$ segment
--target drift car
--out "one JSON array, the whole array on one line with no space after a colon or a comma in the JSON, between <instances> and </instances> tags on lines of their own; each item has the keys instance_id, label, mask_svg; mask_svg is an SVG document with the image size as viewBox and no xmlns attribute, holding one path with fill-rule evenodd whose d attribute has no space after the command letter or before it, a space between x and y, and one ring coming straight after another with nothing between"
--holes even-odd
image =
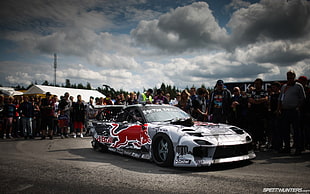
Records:
<instances>
[{"instance_id":1,"label":"drift car","mask_svg":"<svg viewBox=\"0 0 310 194\"><path fill-rule=\"evenodd\" d=\"M252 148L252 139L250 135L242 129L231 125L202 122L195 122L188 114L177 107L168 105L140 105L132 105L120 108L119 106L102 107L96 118L90 123L90 130L93 138L92 143L93 148L104 152L111 151L130 156L154 161L158 166L192 167L209 166L212 164L248 160L255 158L256 156Z\"/></svg>"}]
</instances>

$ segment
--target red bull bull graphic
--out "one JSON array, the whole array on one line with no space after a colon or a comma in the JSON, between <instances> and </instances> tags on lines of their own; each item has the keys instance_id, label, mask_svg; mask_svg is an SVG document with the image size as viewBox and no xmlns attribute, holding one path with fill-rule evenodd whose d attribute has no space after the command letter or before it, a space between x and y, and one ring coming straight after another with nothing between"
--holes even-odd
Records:
<instances>
[{"instance_id":1,"label":"red bull bull graphic","mask_svg":"<svg viewBox=\"0 0 310 194\"><path fill-rule=\"evenodd\" d=\"M147 129L148 125L147 124L141 125L132 125L120 130L121 131L115 132L119 127L121 125L117 124L113 124L112 123L113 127L110 132L110 133L112 136L117 138L118 140L111 145L111 147L117 148L129 146L127 145L131 143L136 148L141 148L143 145L150 144L152 140L148 134Z\"/></svg>"}]
</instances>

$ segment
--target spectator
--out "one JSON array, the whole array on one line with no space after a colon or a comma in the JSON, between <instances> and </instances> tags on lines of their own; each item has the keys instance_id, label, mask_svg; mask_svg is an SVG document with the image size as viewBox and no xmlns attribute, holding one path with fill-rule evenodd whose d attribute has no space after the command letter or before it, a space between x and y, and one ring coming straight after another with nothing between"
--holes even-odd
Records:
<instances>
[{"instance_id":1,"label":"spectator","mask_svg":"<svg viewBox=\"0 0 310 194\"><path fill-rule=\"evenodd\" d=\"M190 108L192 105L189 92L186 89L181 92L182 93L177 94L177 98L178 102L176 106L180 108L184 111L188 113L190 113Z\"/></svg>"},{"instance_id":2,"label":"spectator","mask_svg":"<svg viewBox=\"0 0 310 194\"><path fill-rule=\"evenodd\" d=\"M0 138L3 138L4 134L4 117L3 113L4 103L4 95L0 94Z\"/></svg>"},{"instance_id":3,"label":"spectator","mask_svg":"<svg viewBox=\"0 0 310 194\"><path fill-rule=\"evenodd\" d=\"M64 137L68 138L68 133L67 135L68 131L69 124L68 120L69 122L69 118L67 114L66 115L64 110L60 110L60 114L58 116L58 125L60 129L60 131L61 139L66 138Z\"/></svg>"},{"instance_id":4,"label":"spectator","mask_svg":"<svg viewBox=\"0 0 310 194\"><path fill-rule=\"evenodd\" d=\"M77 102L73 103L73 109L72 107L73 113L72 117L74 126L73 137L76 138L79 134L82 139L83 137L83 132L85 120L85 107L80 94L79 96L78 94L77 98ZM81 131L79 132L81 133L77 134L77 130Z\"/></svg>"},{"instance_id":5,"label":"spectator","mask_svg":"<svg viewBox=\"0 0 310 194\"><path fill-rule=\"evenodd\" d=\"M103 104L104 105L113 105L114 104L111 98L111 96L112 95L108 94L107 94L105 99L104 97Z\"/></svg>"},{"instance_id":6,"label":"spectator","mask_svg":"<svg viewBox=\"0 0 310 194\"><path fill-rule=\"evenodd\" d=\"M246 92L247 91L241 91L241 99L239 103L239 109L241 109L240 122L240 126L238 126L244 129L248 130L249 123L248 112L248 96Z\"/></svg>"},{"instance_id":7,"label":"spectator","mask_svg":"<svg viewBox=\"0 0 310 194\"><path fill-rule=\"evenodd\" d=\"M227 123L230 112L231 104L231 95L230 91L225 88L224 89L224 84L223 80L218 80L216 83L215 89L214 90L211 94L210 102L209 105L208 114L211 115L211 121L215 123Z\"/></svg>"},{"instance_id":8,"label":"spectator","mask_svg":"<svg viewBox=\"0 0 310 194\"><path fill-rule=\"evenodd\" d=\"M57 95L53 95L53 101L55 102L54 106L54 110L53 125L53 130L55 135L61 132L60 131L58 124L58 120L59 108L59 100Z\"/></svg>"},{"instance_id":9,"label":"spectator","mask_svg":"<svg viewBox=\"0 0 310 194\"><path fill-rule=\"evenodd\" d=\"M89 119L92 119L96 117L94 116L98 113L97 112L94 106L95 105L94 102L94 97L92 96L90 96L89 101L86 105L86 120L85 122L87 126L86 127L87 130L85 134L88 135L89 135L89 130L88 123Z\"/></svg>"},{"instance_id":10,"label":"spectator","mask_svg":"<svg viewBox=\"0 0 310 194\"><path fill-rule=\"evenodd\" d=\"M277 110L281 115L281 122L282 134L282 138L284 142L284 148L283 153L290 153L290 125L292 124L294 135L294 145L296 149L295 151L295 155L300 155L302 150L302 140L300 126L300 111L306 97L303 87L301 84L295 81L296 75L294 71L287 71L287 83L281 87L281 91L279 97L279 102Z\"/></svg>"},{"instance_id":11,"label":"spectator","mask_svg":"<svg viewBox=\"0 0 310 194\"><path fill-rule=\"evenodd\" d=\"M267 91L263 89L263 80L259 78L258 78L254 81L254 85L249 88L248 100L249 116L249 123L250 123L249 127L251 132L254 137L254 141L256 144L257 148L263 146L266 141L265 135L266 135L267 122L268 100L268 93Z\"/></svg>"},{"instance_id":12,"label":"spectator","mask_svg":"<svg viewBox=\"0 0 310 194\"><path fill-rule=\"evenodd\" d=\"M171 99L169 103L170 105L177 106L178 104L181 100L181 93L179 92L177 92L176 97L175 99ZM189 96L189 93L188 94Z\"/></svg>"},{"instance_id":13,"label":"spectator","mask_svg":"<svg viewBox=\"0 0 310 194\"><path fill-rule=\"evenodd\" d=\"M243 127L241 123L242 123L244 118L242 116L244 105L244 99L242 95L239 87L234 87L231 101L231 109L230 113L231 113L229 117L229 123L231 124L242 128ZM247 107L247 103L246 101L246 105Z\"/></svg>"},{"instance_id":14,"label":"spectator","mask_svg":"<svg viewBox=\"0 0 310 194\"><path fill-rule=\"evenodd\" d=\"M125 97L123 93L119 94L116 96L116 98L114 104L117 105L124 105L126 102Z\"/></svg>"},{"instance_id":15,"label":"spectator","mask_svg":"<svg viewBox=\"0 0 310 194\"><path fill-rule=\"evenodd\" d=\"M280 119L278 114L277 113L278 100L280 93L281 84L278 82L273 82L271 85L271 93L269 101L270 105L268 106L270 107L269 122L271 142L272 149L279 151L282 146L281 145L281 131L279 125Z\"/></svg>"},{"instance_id":16,"label":"spectator","mask_svg":"<svg viewBox=\"0 0 310 194\"><path fill-rule=\"evenodd\" d=\"M46 94L46 98L42 99L41 108L40 106L41 113L42 131L42 138L40 139L45 139L47 134L48 134L49 138L52 139L53 139L53 123L55 107L55 103L53 98L52 97L50 92L47 92Z\"/></svg>"},{"instance_id":17,"label":"spectator","mask_svg":"<svg viewBox=\"0 0 310 194\"><path fill-rule=\"evenodd\" d=\"M195 100L197 98L196 89L197 88L193 87L190 89L190 97L191 101Z\"/></svg>"},{"instance_id":18,"label":"spectator","mask_svg":"<svg viewBox=\"0 0 310 194\"><path fill-rule=\"evenodd\" d=\"M73 133L74 129L72 117L73 112L72 114L72 106L74 102L74 97L72 96L70 96L69 99L70 100L72 104L71 103L70 114L69 118L70 120L69 124L70 128L70 133Z\"/></svg>"},{"instance_id":19,"label":"spectator","mask_svg":"<svg viewBox=\"0 0 310 194\"><path fill-rule=\"evenodd\" d=\"M115 100L114 104L117 105L122 105L122 103L121 96L119 95L117 95L115 99Z\"/></svg>"},{"instance_id":20,"label":"spectator","mask_svg":"<svg viewBox=\"0 0 310 194\"><path fill-rule=\"evenodd\" d=\"M41 119L40 106L41 102L40 101L39 102L40 98L35 97L33 101L32 101L34 108L34 116L32 120L32 124L33 134L34 137L39 136L41 125Z\"/></svg>"},{"instance_id":21,"label":"spectator","mask_svg":"<svg viewBox=\"0 0 310 194\"><path fill-rule=\"evenodd\" d=\"M307 86L308 78L305 76L300 76L297 81L303 86L306 96L306 98L304 103L300 110L301 114L301 128L303 140L303 146L308 149L310 149L310 89L308 85Z\"/></svg>"},{"instance_id":22,"label":"spectator","mask_svg":"<svg viewBox=\"0 0 310 194\"><path fill-rule=\"evenodd\" d=\"M265 145L267 141L265 137L266 133L267 117L266 118L268 107L268 93L262 88L263 84L263 80L259 78L257 78L254 82L254 88L256 88L251 90L253 91L249 94L249 98L248 101L250 105L249 112L250 126L250 130L253 138L253 142L256 147L255 148L255 149L259 149Z\"/></svg>"},{"instance_id":23,"label":"spectator","mask_svg":"<svg viewBox=\"0 0 310 194\"><path fill-rule=\"evenodd\" d=\"M73 104L74 101L74 97L72 96L70 96L69 99Z\"/></svg>"},{"instance_id":24,"label":"spectator","mask_svg":"<svg viewBox=\"0 0 310 194\"><path fill-rule=\"evenodd\" d=\"M137 95L133 92L131 92L127 100L126 104L129 105L138 104Z\"/></svg>"},{"instance_id":25,"label":"spectator","mask_svg":"<svg viewBox=\"0 0 310 194\"><path fill-rule=\"evenodd\" d=\"M140 94L138 101L139 104L151 104L153 103L153 99L152 96L153 90L151 89L149 89L145 92Z\"/></svg>"},{"instance_id":26,"label":"spectator","mask_svg":"<svg viewBox=\"0 0 310 194\"><path fill-rule=\"evenodd\" d=\"M104 98L102 97L98 98L96 98L97 100L96 101L96 105L105 105L103 104Z\"/></svg>"},{"instance_id":27,"label":"spectator","mask_svg":"<svg viewBox=\"0 0 310 194\"><path fill-rule=\"evenodd\" d=\"M153 103L156 104L169 104L169 102L167 98L163 95L163 91L160 89L158 89L157 92L157 94L154 98L154 99Z\"/></svg>"},{"instance_id":28,"label":"spectator","mask_svg":"<svg viewBox=\"0 0 310 194\"><path fill-rule=\"evenodd\" d=\"M206 121L207 119L207 114L208 116L207 109L207 101L205 97L207 92L205 88L198 88L197 93L198 94L196 98L193 100L192 101L192 114L193 118L194 118L198 121Z\"/></svg>"},{"instance_id":29,"label":"spectator","mask_svg":"<svg viewBox=\"0 0 310 194\"><path fill-rule=\"evenodd\" d=\"M12 137L13 122L13 118L15 117L17 111L16 106L17 105L13 104L14 98L11 96L10 96L7 103L5 103L3 111L4 119L4 138L8 138L11 139Z\"/></svg>"},{"instance_id":30,"label":"spectator","mask_svg":"<svg viewBox=\"0 0 310 194\"><path fill-rule=\"evenodd\" d=\"M22 95L20 99L17 95L15 98L14 96L14 100L13 103L16 107L16 109L15 114L13 119L12 134L13 137L21 137L19 136L24 134L21 131L21 122L20 115L19 111L16 110L18 110L20 105L23 101Z\"/></svg>"},{"instance_id":31,"label":"spectator","mask_svg":"<svg viewBox=\"0 0 310 194\"><path fill-rule=\"evenodd\" d=\"M87 112L91 112L94 108L94 104L95 106L94 101L94 97L92 96L90 96L89 101L86 105L86 110Z\"/></svg>"},{"instance_id":32,"label":"spectator","mask_svg":"<svg viewBox=\"0 0 310 194\"><path fill-rule=\"evenodd\" d=\"M119 100L120 98L119 102L120 100L119 104L121 105L123 105L127 102L126 101L124 93L120 93L122 94L119 94Z\"/></svg>"},{"instance_id":33,"label":"spectator","mask_svg":"<svg viewBox=\"0 0 310 194\"><path fill-rule=\"evenodd\" d=\"M170 104L171 100L171 96L170 93L166 93L165 96L169 104Z\"/></svg>"},{"instance_id":34,"label":"spectator","mask_svg":"<svg viewBox=\"0 0 310 194\"><path fill-rule=\"evenodd\" d=\"M299 83L301 83L304 89L306 97L305 102L302 107L301 112L301 126L304 143L305 148L309 149L310 151L310 88L308 84L308 80L306 76L300 76L298 80Z\"/></svg>"},{"instance_id":35,"label":"spectator","mask_svg":"<svg viewBox=\"0 0 310 194\"><path fill-rule=\"evenodd\" d=\"M34 107L32 103L32 102L29 101L29 97L27 96L24 97L24 102L22 103L21 104L19 108L21 115L22 125L24 138L27 139L28 137L31 139L33 138L32 121L32 120L34 116Z\"/></svg>"},{"instance_id":36,"label":"spectator","mask_svg":"<svg viewBox=\"0 0 310 194\"><path fill-rule=\"evenodd\" d=\"M61 137L64 138L62 137L68 138L68 128L70 125L70 114L72 105L72 101L69 99L70 95L67 91L64 95L64 97L60 100L59 105L58 107L60 112L61 112L62 116L58 116L58 124L62 125L60 127ZM60 118L61 121L59 121Z\"/></svg>"}]
</instances>

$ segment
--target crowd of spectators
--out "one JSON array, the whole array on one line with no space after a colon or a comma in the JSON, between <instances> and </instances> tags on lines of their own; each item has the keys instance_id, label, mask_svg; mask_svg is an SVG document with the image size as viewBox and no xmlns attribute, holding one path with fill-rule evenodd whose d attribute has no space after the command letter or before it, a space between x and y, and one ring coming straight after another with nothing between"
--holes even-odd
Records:
<instances>
[{"instance_id":1,"label":"crowd of spectators","mask_svg":"<svg viewBox=\"0 0 310 194\"><path fill-rule=\"evenodd\" d=\"M47 92L45 97L37 96L26 96L8 97L0 96L0 106L1 110L0 121L0 138L6 138L8 139L22 137L26 139L31 139L36 137L53 139L54 135L58 135L62 138L67 138L71 136L74 138L79 137L83 138L83 134L87 133L85 125L95 105L121 105L144 104L169 104L173 106L177 106L189 114L198 121L231 124L244 129L251 134L253 140L253 144L256 150L262 150L271 149L283 153L290 153L293 147L297 156L305 149L310 149L310 90L307 77L301 76L296 80L296 75L293 71L287 72L287 83L282 85L278 82L274 82L266 88L263 88L263 80L258 78L254 81L252 86L245 91L241 91L239 87L234 87L232 91L226 88L223 80L218 80L212 90L208 90L202 87L197 89L193 87L188 91L186 89L178 93L175 99L170 99L170 95L165 93L160 89L154 92L151 88L138 96L133 91L127 95L119 94L114 100L108 93L105 98L95 98L91 97L86 103L79 94L75 102L73 97L66 93L58 99L58 97Z\"/></svg>"}]
</instances>

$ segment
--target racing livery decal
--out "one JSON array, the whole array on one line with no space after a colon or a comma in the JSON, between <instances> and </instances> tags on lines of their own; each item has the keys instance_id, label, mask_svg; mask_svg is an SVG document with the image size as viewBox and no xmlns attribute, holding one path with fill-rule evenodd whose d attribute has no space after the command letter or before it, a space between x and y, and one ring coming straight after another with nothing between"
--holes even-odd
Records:
<instances>
[{"instance_id":1,"label":"racing livery decal","mask_svg":"<svg viewBox=\"0 0 310 194\"><path fill-rule=\"evenodd\" d=\"M109 151L140 159L145 159L153 162L162 167L200 167L214 165L212 164L242 161L254 159L256 156L252 146L253 143L252 138L246 131L236 126L227 124L203 122L193 120L191 116L176 106L166 105L144 104L126 105L100 105L98 108L98 113L88 127L93 138L91 144L95 151L109 152ZM106 117L107 110L112 117Z\"/></svg>"},{"instance_id":2,"label":"racing livery decal","mask_svg":"<svg viewBox=\"0 0 310 194\"><path fill-rule=\"evenodd\" d=\"M111 147L117 148L121 147L125 147L130 143L132 143L134 147L141 148L141 146L146 145L144 144L149 144L151 143L151 139L147 132L147 124L142 125L144 126L139 125L135 125L129 126L126 128L119 130L121 131L115 132L119 127L119 124L113 124L112 123L113 127L110 132L112 136L117 138L118 140L111 145Z\"/></svg>"},{"instance_id":3,"label":"racing livery decal","mask_svg":"<svg viewBox=\"0 0 310 194\"><path fill-rule=\"evenodd\" d=\"M113 143L113 139L114 138L110 137L107 138L103 136L99 136L95 138L96 140L97 141L101 143Z\"/></svg>"}]
</instances>

